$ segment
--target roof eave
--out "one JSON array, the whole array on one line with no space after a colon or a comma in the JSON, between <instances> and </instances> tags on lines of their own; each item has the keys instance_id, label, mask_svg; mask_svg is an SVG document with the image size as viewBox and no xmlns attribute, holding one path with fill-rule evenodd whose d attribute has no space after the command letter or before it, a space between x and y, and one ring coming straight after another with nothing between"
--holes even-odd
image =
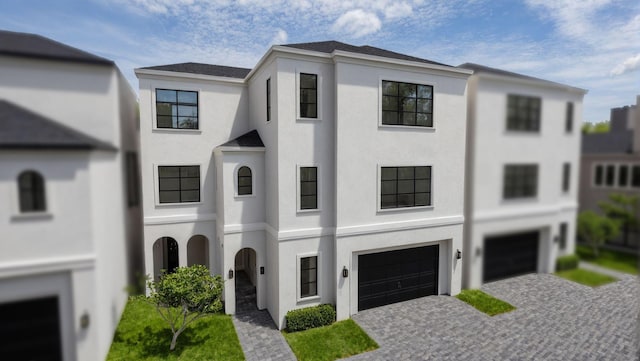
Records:
<instances>
[{"instance_id":1,"label":"roof eave","mask_svg":"<svg viewBox=\"0 0 640 361\"><path fill-rule=\"evenodd\" d=\"M217 76L210 75L181 72L162 70L149 69L141 68L135 68L134 72L139 80L143 76L157 76L177 78L202 80L222 82L234 84L239 85L244 85L247 78L240 78Z\"/></svg>"},{"instance_id":2,"label":"roof eave","mask_svg":"<svg viewBox=\"0 0 640 361\"><path fill-rule=\"evenodd\" d=\"M399 59L380 56L370 55L351 52L340 50L335 50L331 53L334 59L338 57L377 62L385 63L389 64L421 68L455 73L467 77L473 74L473 71L466 69L459 68L451 66L441 65L423 62Z\"/></svg>"},{"instance_id":3,"label":"roof eave","mask_svg":"<svg viewBox=\"0 0 640 361\"><path fill-rule=\"evenodd\" d=\"M1 51L0 55L5 56L32 59L56 61L85 64L95 65L110 66L115 66L115 62L108 59L82 59L71 57L59 56L43 54L37 54L18 52L5 51Z\"/></svg>"},{"instance_id":4,"label":"roof eave","mask_svg":"<svg viewBox=\"0 0 640 361\"><path fill-rule=\"evenodd\" d=\"M263 145L262 147L258 146L228 146L220 145L222 146L215 147L213 151L214 153L227 152L264 152L267 150L266 149Z\"/></svg>"},{"instance_id":5,"label":"roof eave","mask_svg":"<svg viewBox=\"0 0 640 361\"><path fill-rule=\"evenodd\" d=\"M496 74L479 71L472 74L479 77L488 79L512 82L519 83L523 83L531 85L560 89L573 93L576 93L583 96L588 93L588 90L563 84L545 80L539 79L523 78Z\"/></svg>"}]
</instances>

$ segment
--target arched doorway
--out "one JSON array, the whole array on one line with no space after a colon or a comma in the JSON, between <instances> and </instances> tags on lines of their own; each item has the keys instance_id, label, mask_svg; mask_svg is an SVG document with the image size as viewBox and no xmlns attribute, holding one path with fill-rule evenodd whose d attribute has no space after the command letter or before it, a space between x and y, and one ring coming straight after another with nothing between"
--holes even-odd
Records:
<instances>
[{"instance_id":1,"label":"arched doorway","mask_svg":"<svg viewBox=\"0 0 640 361\"><path fill-rule=\"evenodd\" d=\"M199 235L195 235L188 240L187 247L187 265L191 266L196 264L203 265L209 269L209 253L208 240L205 236Z\"/></svg>"},{"instance_id":2,"label":"arched doorway","mask_svg":"<svg viewBox=\"0 0 640 361\"><path fill-rule=\"evenodd\" d=\"M256 286L257 282L256 259L256 251L250 248L243 248L235 255L235 287L236 309L236 314L246 312L257 310L256 299Z\"/></svg>"},{"instance_id":3,"label":"arched doorway","mask_svg":"<svg viewBox=\"0 0 640 361\"><path fill-rule=\"evenodd\" d=\"M174 272L177 267L179 267L178 244L172 237L161 237L154 243L153 248L154 272L154 279L158 280L161 274L162 270L166 270L166 272L170 273Z\"/></svg>"}]
</instances>

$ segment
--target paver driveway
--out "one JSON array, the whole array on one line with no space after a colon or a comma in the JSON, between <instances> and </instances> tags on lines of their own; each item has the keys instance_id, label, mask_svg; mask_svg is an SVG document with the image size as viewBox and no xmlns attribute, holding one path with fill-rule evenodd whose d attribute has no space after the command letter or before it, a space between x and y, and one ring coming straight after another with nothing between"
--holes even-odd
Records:
<instances>
[{"instance_id":1,"label":"paver driveway","mask_svg":"<svg viewBox=\"0 0 640 361\"><path fill-rule=\"evenodd\" d=\"M625 275L620 281L593 289L549 274L532 274L486 284L481 289L514 305L518 309L508 313L490 317L453 297L443 296L432 296L360 312L352 318L382 346L378 350L355 356L348 360L605 360L638 360L638 317L640 288L637 278Z\"/></svg>"}]
</instances>

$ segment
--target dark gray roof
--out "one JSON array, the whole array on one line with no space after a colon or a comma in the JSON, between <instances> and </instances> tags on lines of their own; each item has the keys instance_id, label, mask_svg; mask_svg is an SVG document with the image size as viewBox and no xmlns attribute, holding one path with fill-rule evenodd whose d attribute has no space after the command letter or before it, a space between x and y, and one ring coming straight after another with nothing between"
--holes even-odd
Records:
<instances>
[{"instance_id":1,"label":"dark gray roof","mask_svg":"<svg viewBox=\"0 0 640 361\"><path fill-rule=\"evenodd\" d=\"M216 76L236 78L244 79L251 69L234 67L197 63L190 62L186 63L183 63L164 65L140 68L143 69L178 72L195 74L199 74Z\"/></svg>"},{"instance_id":2,"label":"dark gray roof","mask_svg":"<svg viewBox=\"0 0 640 361\"><path fill-rule=\"evenodd\" d=\"M539 78L529 76L504 70L489 67L477 64L471 63L465 63L457 66L460 68L464 68L467 69L472 70L476 73L486 73L504 76L537 81L538 82L543 82L551 85L558 86L566 87L567 85Z\"/></svg>"},{"instance_id":3,"label":"dark gray roof","mask_svg":"<svg viewBox=\"0 0 640 361\"><path fill-rule=\"evenodd\" d=\"M247 147L264 147L264 144L261 139L257 130L253 130L240 136L221 145L222 146Z\"/></svg>"},{"instance_id":4,"label":"dark gray roof","mask_svg":"<svg viewBox=\"0 0 640 361\"><path fill-rule=\"evenodd\" d=\"M624 154L631 153L633 149L633 131L626 129L624 131L603 133L587 134L582 134L582 154Z\"/></svg>"},{"instance_id":5,"label":"dark gray roof","mask_svg":"<svg viewBox=\"0 0 640 361\"><path fill-rule=\"evenodd\" d=\"M387 50L366 45L362 46L356 46L336 41L324 41L320 42L301 43L291 44L285 44L281 46L326 53L331 53L336 50L344 51L362 54L389 58L403 60L446 66L451 66L449 65L440 63L429 60L411 56L394 52Z\"/></svg>"},{"instance_id":6,"label":"dark gray roof","mask_svg":"<svg viewBox=\"0 0 640 361\"><path fill-rule=\"evenodd\" d=\"M47 59L96 64L111 65L115 64L111 60L94 55L84 51L36 34L23 33L0 30L0 54L4 55L25 57Z\"/></svg>"},{"instance_id":7,"label":"dark gray roof","mask_svg":"<svg viewBox=\"0 0 640 361\"><path fill-rule=\"evenodd\" d=\"M49 150L53 149L84 150L98 149L107 150L117 150L113 146L77 131L5 100L0 100L0 149L26 149Z\"/></svg>"}]
</instances>

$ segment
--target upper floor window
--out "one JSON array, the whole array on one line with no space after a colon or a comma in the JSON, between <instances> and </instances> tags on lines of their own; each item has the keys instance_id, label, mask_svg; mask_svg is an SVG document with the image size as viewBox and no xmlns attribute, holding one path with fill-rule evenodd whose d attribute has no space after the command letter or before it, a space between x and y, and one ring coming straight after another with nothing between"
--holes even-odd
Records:
<instances>
[{"instance_id":1,"label":"upper floor window","mask_svg":"<svg viewBox=\"0 0 640 361\"><path fill-rule=\"evenodd\" d=\"M318 209L318 195L317 172L317 167L300 167L300 210L311 209Z\"/></svg>"},{"instance_id":2,"label":"upper floor window","mask_svg":"<svg viewBox=\"0 0 640 361\"><path fill-rule=\"evenodd\" d=\"M567 102L566 109L565 132L566 131L567 133L571 133L573 128L573 121L574 107L574 103L572 102Z\"/></svg>"},{"instance_id":3,"label":"upper floor window","mask_svg":"<svg viewBox=\"0 0 640 361\"><path fill-rule=\"evenodd\" d=\"M536 97L513 95L508 95L507 116L507 130L522 131L538 132L540 128L541 98Z\"/></svg>"},{"instance_id":4,"label":"upper floor window","mask_svg":"<svg viewBox=\"0 0 640 361\"><path fill-rule=\"evenodd\" d=\"M609 187L626 188L630 187L635 188L640 188L640 164L596 164L593 169L593 187Z\"/></svg>"},{"instance_id":5,"label":"upper floor window","mask_svg":"<svg viewBox=\"0 0 640 361\"><path fill-rule=\"evenodd\" d=\"M266 80L266 120L268 123L271 119L271 80L270 78Z\"/></svg>"},{"instance_id":6,"label":"upper floor window","mask_svg":"<svg viewBox=\"0 0 640 361\"><path fill-rule=\"evenodd\" d=\"M139 205L139 186L138 167L138 163L137 154L134 152L126 152L126 170L127 192L127 199L129 207L134 207Z\"/></svg>"},{"instance_id":7,"label":"upper floor window","mask_svg":"<svg viewBox=\"0 0 640 361\"><path fill-rule=\"evenodd\" d=\"M596 165L594 169L594 185L599 186L601 186L603 183L603 166L601 165Z\"/></svg>"},{"instance_id":8,"label":"upper floor window","mask_svg":"<svg viewBox=\"0 0 640 361\"><path fill-rule=\"evenodd\" d=\"M629 169L628 165L620 165L618 169L618 186L621 187L626 187L628 184L628 171Z\"/></svg>"},{"instance_id":9,"label":"upper floor window","mask_svg":"<svg viewBox=\"0 0 640 361\"><path fill-rule=\"evenodd\" d=\"M433 127L433 86L382 80L382 124L389 125L399 125L429 127Z\"/></svg>"},{"instance_id":10,"label":"upper floor window","mask_svg":"<svg viewBox=\"0 0 640 361\"><path fill-rule=\"evenodd\" d=\"M631 182L631 186L633 187L640 188L640 165L636 165L632 167Z\"/></svg>"},{"instance_id":11,"label":"upper floor window","mask_svg":"<svg viewBox=\"0 0 640 361\"><path fill-rule=\"evenodd\" d=\"M569 192L570 188L570 163L564 163L563 165L563 169L562 188L563 192Z\"/></svg>"},{"instance_id":12,"label":"upper floor window","mask_svg":"<svg viewBox=\"0 0 640 361\"><path fill-rule=\"evenodd\" d=\"M538 172L538 165L534 164L512 165L505 165L503 191L503 199L509 199L535 197L537 194Z\"/></svg>"},{"instance_id":13,"label":"upper floor window","mask_svg":"<svg viewBox=\"0 0 640 361\"><path fill-rule=\"evenodd\" d=\"M237 173L238 181L238 186L237 191L238 195L252 195L252 172L250 168L246 166L243 166L238 169L238 175Z\"/></svg>"},{"instance_id":14,"label":"upper floor window","mask_svg":"<svg viewBox=\"0 0 640 361\"><path fill-rule=\"evenodd\" d=\"M318 118L318 96L317 92L318 88L318 74L312 74L300 73L299 77L300 89L300 118Z\"/></svg>"},{"instance_id":15,"label":"upper floor window","mask_svg":"<svg viewBox=\"0 0 640 361\"><path fill-rule=\"evenodd\" d=\"M198 93L195 91L184 91L178 90L156 89L156 106L157 128L192 129L198 129Z\"/></svg>"},{"instance_id":16,"label":"upper floor window","mask_svg":"<svg viewBox=\"0 0 640 361\"><path fill-rule=\"evenodd\" d=\"M381 209L409 207L428 206L432 205L431 192L431 166L418 166L414 167L381 167Z\"/></svg>"},{"instance_id":17,"label":"upper floor window","mask_svg":"<svg viewBox=\"0 0 640 361\"><path fill-rule=\"evenodd\" d=\"M560 250L565 250L566 248L567 242L568 224L564 222L560 224L559 233L559 246Z\"/></svg>"},{"instance_id":18,"label":"upper floor window","mask_svg":"<svg viewBox=\"0 0 640 361\"><path fill-rule=\"evenodd\" d=\"M23 171L18 177L19 198L20 212L42 212L46 210L44 179L38 172L32 171Z\"/></svg>"},{"instance_id":19,"label":"upper floor window","mask_svg":"<svg viewBox=\"0 0 640 361\"><path fill-rule=\"evenodd\" d=\"M199 166L158 166L159 192L159 203L171 203L200 202L200 170Z\"/></svg>"},{"instance_id":20,"label":"upper floor window","mask_svg":"<svg viewBox=\"0 0 640 361\"><path fill-rule=\"evenodd\" d=\"M615 172L615 165L607 165L605 168L605 185L609 187L610 187L614 186Z\"/></svg>"}]
</instances>

